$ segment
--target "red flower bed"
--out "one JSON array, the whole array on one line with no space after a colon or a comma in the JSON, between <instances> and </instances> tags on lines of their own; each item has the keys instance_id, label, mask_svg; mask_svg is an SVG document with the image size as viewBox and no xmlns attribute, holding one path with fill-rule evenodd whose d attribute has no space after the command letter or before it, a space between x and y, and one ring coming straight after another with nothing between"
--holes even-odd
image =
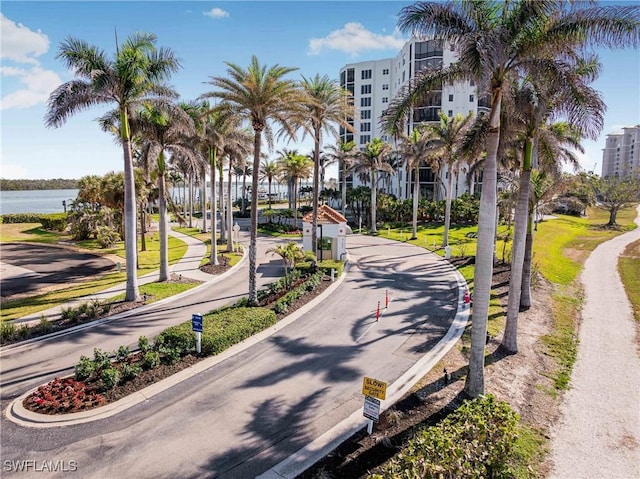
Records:
<instances>
[{"instance_id":1,"label":"red flower bed","mask_svg":"<svg viewBox=\"0 0 640 479\"><path fill-rule=\"evenodd\" d=\"M23 402L24 407L35 412L47 414L55 414L77 412L100 406L106 403L105 398L94 390L88 387L82 382L77 381L72 378L55 378L54 380L45 385L41 386L33 393L28 396Z\"/></svg>"}]
</instances>

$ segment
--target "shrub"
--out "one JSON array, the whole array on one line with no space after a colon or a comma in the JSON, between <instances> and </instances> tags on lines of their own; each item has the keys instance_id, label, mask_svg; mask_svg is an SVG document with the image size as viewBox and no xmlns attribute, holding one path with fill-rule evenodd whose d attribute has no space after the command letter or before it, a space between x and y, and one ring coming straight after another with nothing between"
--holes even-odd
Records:
<instances>
[{"instance_id":1,"label":"shrub","mask_svg":"<svg viewBox=\"0 0 640 479\"><path fill-rule=\"evenodd\" d=\"M163 352L168 349L177 349L181 355L182 354L194 348L195 344L195 336L191 327L186 328L182 324L170 327L164 330L156 337L155 344L155 348L159 351ZM189 321L189 326L192 326Z\"/></svg>"},{"instance_id":2,"label":"shrub","mask_svg":"<svg viewBox=\"0 0 640 479\"><path fill-rule=\"evenodd\" d=\"M116 242L120 241L120 235L116 231L112 229L107 226L99 226L97 229L97 234L96 238L102 249L112 247Z\"/></svg>"},{"instance_id":3,"label":"shrub","mask_svg":"<svg viewBox=\"0 0 640 479\"><path fill-rule=\"evenodd\" d=\"M512 411L507 403L495 400L493 396L487 395L464 403L460 408L435 426L427 427L412 438L404 449L384 466L381 473L370 476L374 479L383 479L401 477L452 477L464 479L473 479L481 477L489 477L499 479L513 477L511 463L514 459L517 434L518 415Z\"/></svg>"},{"instance_id":4,"label":"shrub","mask_svg":"<svg viewBox=\"0 0 640 479\"><path fill-rule=\"evenodd\" d=\"M111 367L111 360L109 356L109 353L105 352L98 348L94 348L94 355L93 359L95 371L98 372L104 369Z\"/></svg>"},{"instance_id":5,"label":"shrub","mask_svg":"<svg viewBox=\"0 0 640 479\"><path fill-rule=\"evenodd\" d=\"M129 380L134 378L139 375L142 369L139 365L135 364L123 364L121 367L122 380Z\"/></svg>"},{"instance_id":6,"label":"shrub","mask_svg":"<svg viewBox=\"0 0 640 479\"><path fill-rule=\"evenodd\" d=\"M116 359L118 362L125 363L127 360L130 354L130 349L126 346L120 346L116 352Z\"/></svg>"},{"instance_id":7,"label":"shrub","mask_svg":"<svg viewBox=\"0 0 640 479\"><path fill-rule=\"evenodd\" d=\"M344 262L337 260L324 260L318 263L318 270L323 272L328 275L330 275L332 269L334 269L336 278L341 276L344 270Z\"/></svg>"},{"instance_id":8,"label":"shrub","mask_svg":"<svg viewBox=\"0 0 640 479\"><path fill-rule=\"evenodd\" d=\"M160 364L160 353L156 351L150 350L144 354L143 361L143 367L146 369L152 369L156 367Z\"/></svg>"},{"instance_id":9,"label":"shrub","mask_svg":"<svg viewBox=\"0 0 640 479\"><path fill-rule=\"evenodd\" d=\"M92 377L96 370L94 361L89 358L85 356L81 356L79 363L75 367L75 379L79 381L83 381L88 379Z\"/></svg>"},{"instance_id":10,"label":"shrub","mask_svg":"<svg viewBox=\"0 0 640 479\"><path fill-rule=\"evenodd\" d=\"M145 353L151 349L151 345L149 339L145 336L140 336L138 340L138 348L139 348L141 352Z\"/></svg>"},{"instance_id":11,"label":"shrub","mask_svg":"<svg viewBox=\"0 0 640 479\"><path fill-rule=\"evenodd\" d=\"M2 343L14 340L16 336L16 328L14 324L8 321L0 321L0 338Z\"/></svg>"},{"instance_id":12,"label":"shrub","mask_svg":"<svg viewBox=\"0 0 640 479\"><path fill-rule=\"evenodd\" d=\"M13 214L6 214L0 216L0 223L8 224L23 223L40 223L40 217L43 215L32 213L17 213Z\"/></svg>"},{"instance_id":13,"label":"shrub","mask_svg":"<svg viewBox=\"0 0 640 479\"><path fill-rule=\"evenodd\" d=\"M100 377L102 382L103 388L105 390L113 389L119 382L121 377L120 371L117 368L110 367L103 370Z\"/></svg>"},{"instance_id":14,"label":"shrub","mask_svg":"<svg viewBox=\"0 0 640 479\"><path fill-rule=\"evenodd\" d=\"M38 220L46 230L63 231L67 228L67 213L54 213L52 214L42 214L38 216Z\"/></svg>"}]
</instances>

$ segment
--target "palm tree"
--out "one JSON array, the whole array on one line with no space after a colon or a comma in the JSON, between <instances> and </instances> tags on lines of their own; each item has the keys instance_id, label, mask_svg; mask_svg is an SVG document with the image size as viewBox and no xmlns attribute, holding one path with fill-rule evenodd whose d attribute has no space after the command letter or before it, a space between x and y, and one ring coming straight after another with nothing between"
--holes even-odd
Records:
<instances>
[{"instance_id":1,"label":"palm tree","mask_svg":"<svg viewBox=\"0 0 640 479\"><path fill-rule=\"evenodd\" d=\"M267 250L267 253L274 253L281 257L284 263L285 283L287 286L289 283L289 270L295 265L296 261L304 258L305 257L304 253L298 244L294 242L288 242L277 246Z\"/></svg>"},{"instance_id":2,"label":"palm tree","mask_svg":"<svg viewBox=\"0 0 640 479\"><path fill-rule=\"evenodd\" d=\"M488 311L493 268L493 244L496 222L496 159L500 135L500 114L503 95L509 78L523 71L545 70L552 84L562 85L564 78L554 73L558 70L560 54L570 52L590 41L610 46L637 45L640 41L638 15L639 10L636 6L583 8L575 3L570 6L550 0L524 0L501 2L485 0L454 3L421 2L402 9L399 16L400 31L435 36L456 46L460 60L443 70L426 70L407 86L400 96L393 100L384 119L391 125L397 125L407 117L412 107L444 81L474 80L477 85L486 85L491 96L478 232L478 239L474 278L474 300L470 368L465 387L466 394L476 397L484 392L484 357Z\"/></svg>"},{"instance_id":3,"label":"palm tree","mask_svg":"<svg viewBox=\"0 0 640 479\"><path fill-rule=\"evenodd\" d=\"M124 207L125 229L126 269L127 275L125 301L133 301L140 298L136 273L137 261L137 238L135 188L129 124L128 117L132 108L151 95L175 96L174 92L161 83L178 70L179 64L172 51L165 48L159 50L155 48L156 36L148 33L137 33L126 39L122 45L116 45L116 53L113 59L108 58L104 51L82 40L70 38L62 43L56 56L76 75L76 79L62 84L52 92L48 100L45 122L47 127L60 127L73 114L98 104L116 104L120 117L120 134L122 142L124 160L125 194Z\"/></svg>"},{"instance_id":4,"label":"palm tree","mask_svg":"<svg viewBox=\"0 0 640 479\"><path fill-rule=\"evenodd\" d=\"M390 144L382 141L380 138L375 137L366 145L364 150L357 152L355 159L356 162L354 167L356 172L360 172L369 175L371 186L371 218L370 231L375 234L377 233L376 217L377 175L377 171L389 172L393 171L388 162L388 158L392 149Z\"/></svg>"},{"instance_id":5,"label":"palm tree","mask_svg":"<svg viewBox=\"0 0 640 479\"><path fill-rule=\"evenodd\" d=\"M441 158L443 164L447 166L448 182L446 189L445 216L445 226L442 247L448 246L451 210L451 203L453 195L454 182L454 178L457 180L460 159L462 154L461 150L463 145L463 141L472 121L473 116L470 114L465 117L458 115L452 118L448 118L445 114L441 112L439 125L429 125L429 129L434 137L433 144L434 150L433 154Z\"/></svg>"},{"instance_id":6,"label":"palm tree","mask_svg":"<svg viewBox=\"0 0 640 479\"><path fill-rule=\"evenodd\" d=\"M256 56L252 56L250 64L246 70L235 64L226 61L228 77L213 77L209 83L220 89L205 95L219 98L228 103L231 109L241 117L250 121L254 134L253 164L257 167L253 169L251 199L251 223L249 257L249 304L257 304L256 273L258 203L259 169L263 132L268 143L272 144L272 132L270 121L277 124L292 137L296 137L291 117L299 112L300 93L294 81L285 79L286 75L296 70L295 68L283 67L276 64L270 68L260 65Z\"/></svg>"},{"instance_id":7,"label":"palm tree","mask_svg":"<svg viewBox=\"0 0 640 479\"><path fill-rule=\"evenodd\" d=\"M346 142L341 141L336 145L329 145L328 149L330 150L329 154L338 162L340 166L342 179L341 188L341 193L342 215L345 216L346 212L347 197L346 178L354 157L354 149L357 144L353 141Z\"/></svg>"},{"instance_id":8,"label":"palm tree","mask_svg":"<svg viewBox=\"0 0 640 479\"><path fill-rule=\"evenodd\" d=\"M417 228L418 206L420 197L419 178L419 166L425 162L430 162L433 148L432 146L433 142L432 130L428 129L422 130L416 128L408 135L400 135L399 153L404 160L406 164L407 171L411 177L410 171L414 171L414 179L412 199L412 239L417 239Z\"/></svg>"},{"instance_id":9,"label":"palm tree","mask_svg":"<svg viewBox=\"0 0 640 479\"><path fill-rule=\"evenodd\" d=\"M315 255L317 248L318 213L320 186L319 176L320 164L320 148L323 131L336 137L339 135L334 125L339 125L349 131L354 132L354 127L346 120L355 118L356 111L349 92L341 88L337 82L326 75L322 77L317 74L312 78L302 77L301 88L305 95L302 107L304 111L303 120L301 124L305 135L309 133L314 139L313 161L313 172L312 233L311 238L312 250Z\"/></svg>"},{"instance_id":10,"label":"palm tree","mask_svg":"<svg viewBox=\"0 0 640 479\"><path fill-rule=\"evenodd\" d=\"M281 177L285 178L290 186L290 193L292 200L292 207L294 214L294 225L297 225L297 215L298 207L297 203L298 195L298 185L300 180L309 176L313 169L313 161L307 156L298 154L296 150L286 150L286 155L281 157L277 160L279 173Z\"/></svg>"},{"instance_id":11,"label":"palm tree","mask_svg":"<svg viewBox=\"0 0 640 479\"><path fill-rule=\"evenodd\" d=\"M144 150L148 163L155 163L157 172L160 254L160 264L159 281L163 282L169 280L167 202L166 179L168 172L168 163L167 152L172 156L178 155L184 158L188 158L196 164L200 159L199 153L193 149L191 140L195 133L195 124L185 109L187 108L169 102L155 103L146 103L132 118L132 127L142 138L146 146Z\"/></svg>"},{"instance_id":12,"label":"palm tree","mask_svg":"<svg viewBox=\"0 0 640 479\"><path fill-rule=\"evenodd\" d=\"M271 202L272 183L274 179L277 179L278 173L278 163L274 160L264 159L261 164L260 171L260 181L268 181L268 206L270 210L271 208L272 200Z\"/></svg>"}]
</instances>

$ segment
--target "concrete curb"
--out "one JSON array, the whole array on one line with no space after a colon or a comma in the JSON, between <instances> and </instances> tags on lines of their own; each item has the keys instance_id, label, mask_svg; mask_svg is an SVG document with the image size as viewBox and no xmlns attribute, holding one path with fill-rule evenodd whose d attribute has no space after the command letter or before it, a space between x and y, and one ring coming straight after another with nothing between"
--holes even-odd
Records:
<instances>
[{"instance_id":1,"label":"concrete curb","mask_svg":"<svg viewBox=\"0 0 640 479\"><path fill-rule=\"evenodd\" d=\"M470 304L464 303L464 296L467 289L467 284L461 274L447 262L458 281L458 306L456 315L447 333L433 348L392 384L387 388L387 398L381 405L381 411L386 410L403 397L454 345L462 335L470 315ZM358 409L347 418L272 468L257 477L257 479L293 479L309 468L365 426L362 410Z\"/></svg>"},{"instance_id":2,"label":"concrete curb","mask_svg":"<svg viewBox=\"0 0 640 479\"><path fill-rule=\"evenodd\" d=\"M28 395L35 391L37 387L30 390L12 401L6 409L6 417L11 421L24 427L39 428L49 428L80 424L108 418L140 403L221 362L269 337L301 317L317 305L333 292L346 278L349 267L347 262L344 274L322 293L304 306L286 317L271 327L235 345L218 355L203 360L163 380L153 384L113 403L88 411L59 415L50 415L35 413L24 408L22 402ZM242 261L246 260L244 255Z\"/></svg>"}]
</instances>

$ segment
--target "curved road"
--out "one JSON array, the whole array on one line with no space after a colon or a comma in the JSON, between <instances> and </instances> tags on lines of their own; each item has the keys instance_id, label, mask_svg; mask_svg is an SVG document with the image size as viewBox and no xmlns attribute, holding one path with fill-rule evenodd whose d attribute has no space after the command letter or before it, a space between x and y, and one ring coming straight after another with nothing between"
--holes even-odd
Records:
<instances>
[{"instance_id":1,"label":"curved road","mask_svg":"<svg viewBox=\"0 0 640 479\"><path fill-rule=\"evenodd\" d=\"M444 336L455 316L459 297L457 280L447 264L420 248L372 237L349 236L348 245L352 266L344 283L325 301L272 336L183 382L109 419L53 429L24 428L3 419L1 435L3 466L7 460L62 461L74 461L78 475L84 478L197 478L204 477L249 478L266 471L362 407L361 383L365 375L389 382L396 380ZM246 293L246 266L227 279L153 312L113 322L53 341L34 345L2 358L2 402L54 376L66 373L81 354L90 354L94 345L113 350L127 337L132 344L138 336L189 318L192 312L207 311ZM383 308L387 290L391 301L378 322L374 320L378 300ZM33 477L58 477L69 473L45 473L39 472ZM273 240L260 239L262 253ZM273 259L272 268L281 267L280 262ZM3 469L3 477L11 477L10 471Z\"/></svg>"}]
</instances>

